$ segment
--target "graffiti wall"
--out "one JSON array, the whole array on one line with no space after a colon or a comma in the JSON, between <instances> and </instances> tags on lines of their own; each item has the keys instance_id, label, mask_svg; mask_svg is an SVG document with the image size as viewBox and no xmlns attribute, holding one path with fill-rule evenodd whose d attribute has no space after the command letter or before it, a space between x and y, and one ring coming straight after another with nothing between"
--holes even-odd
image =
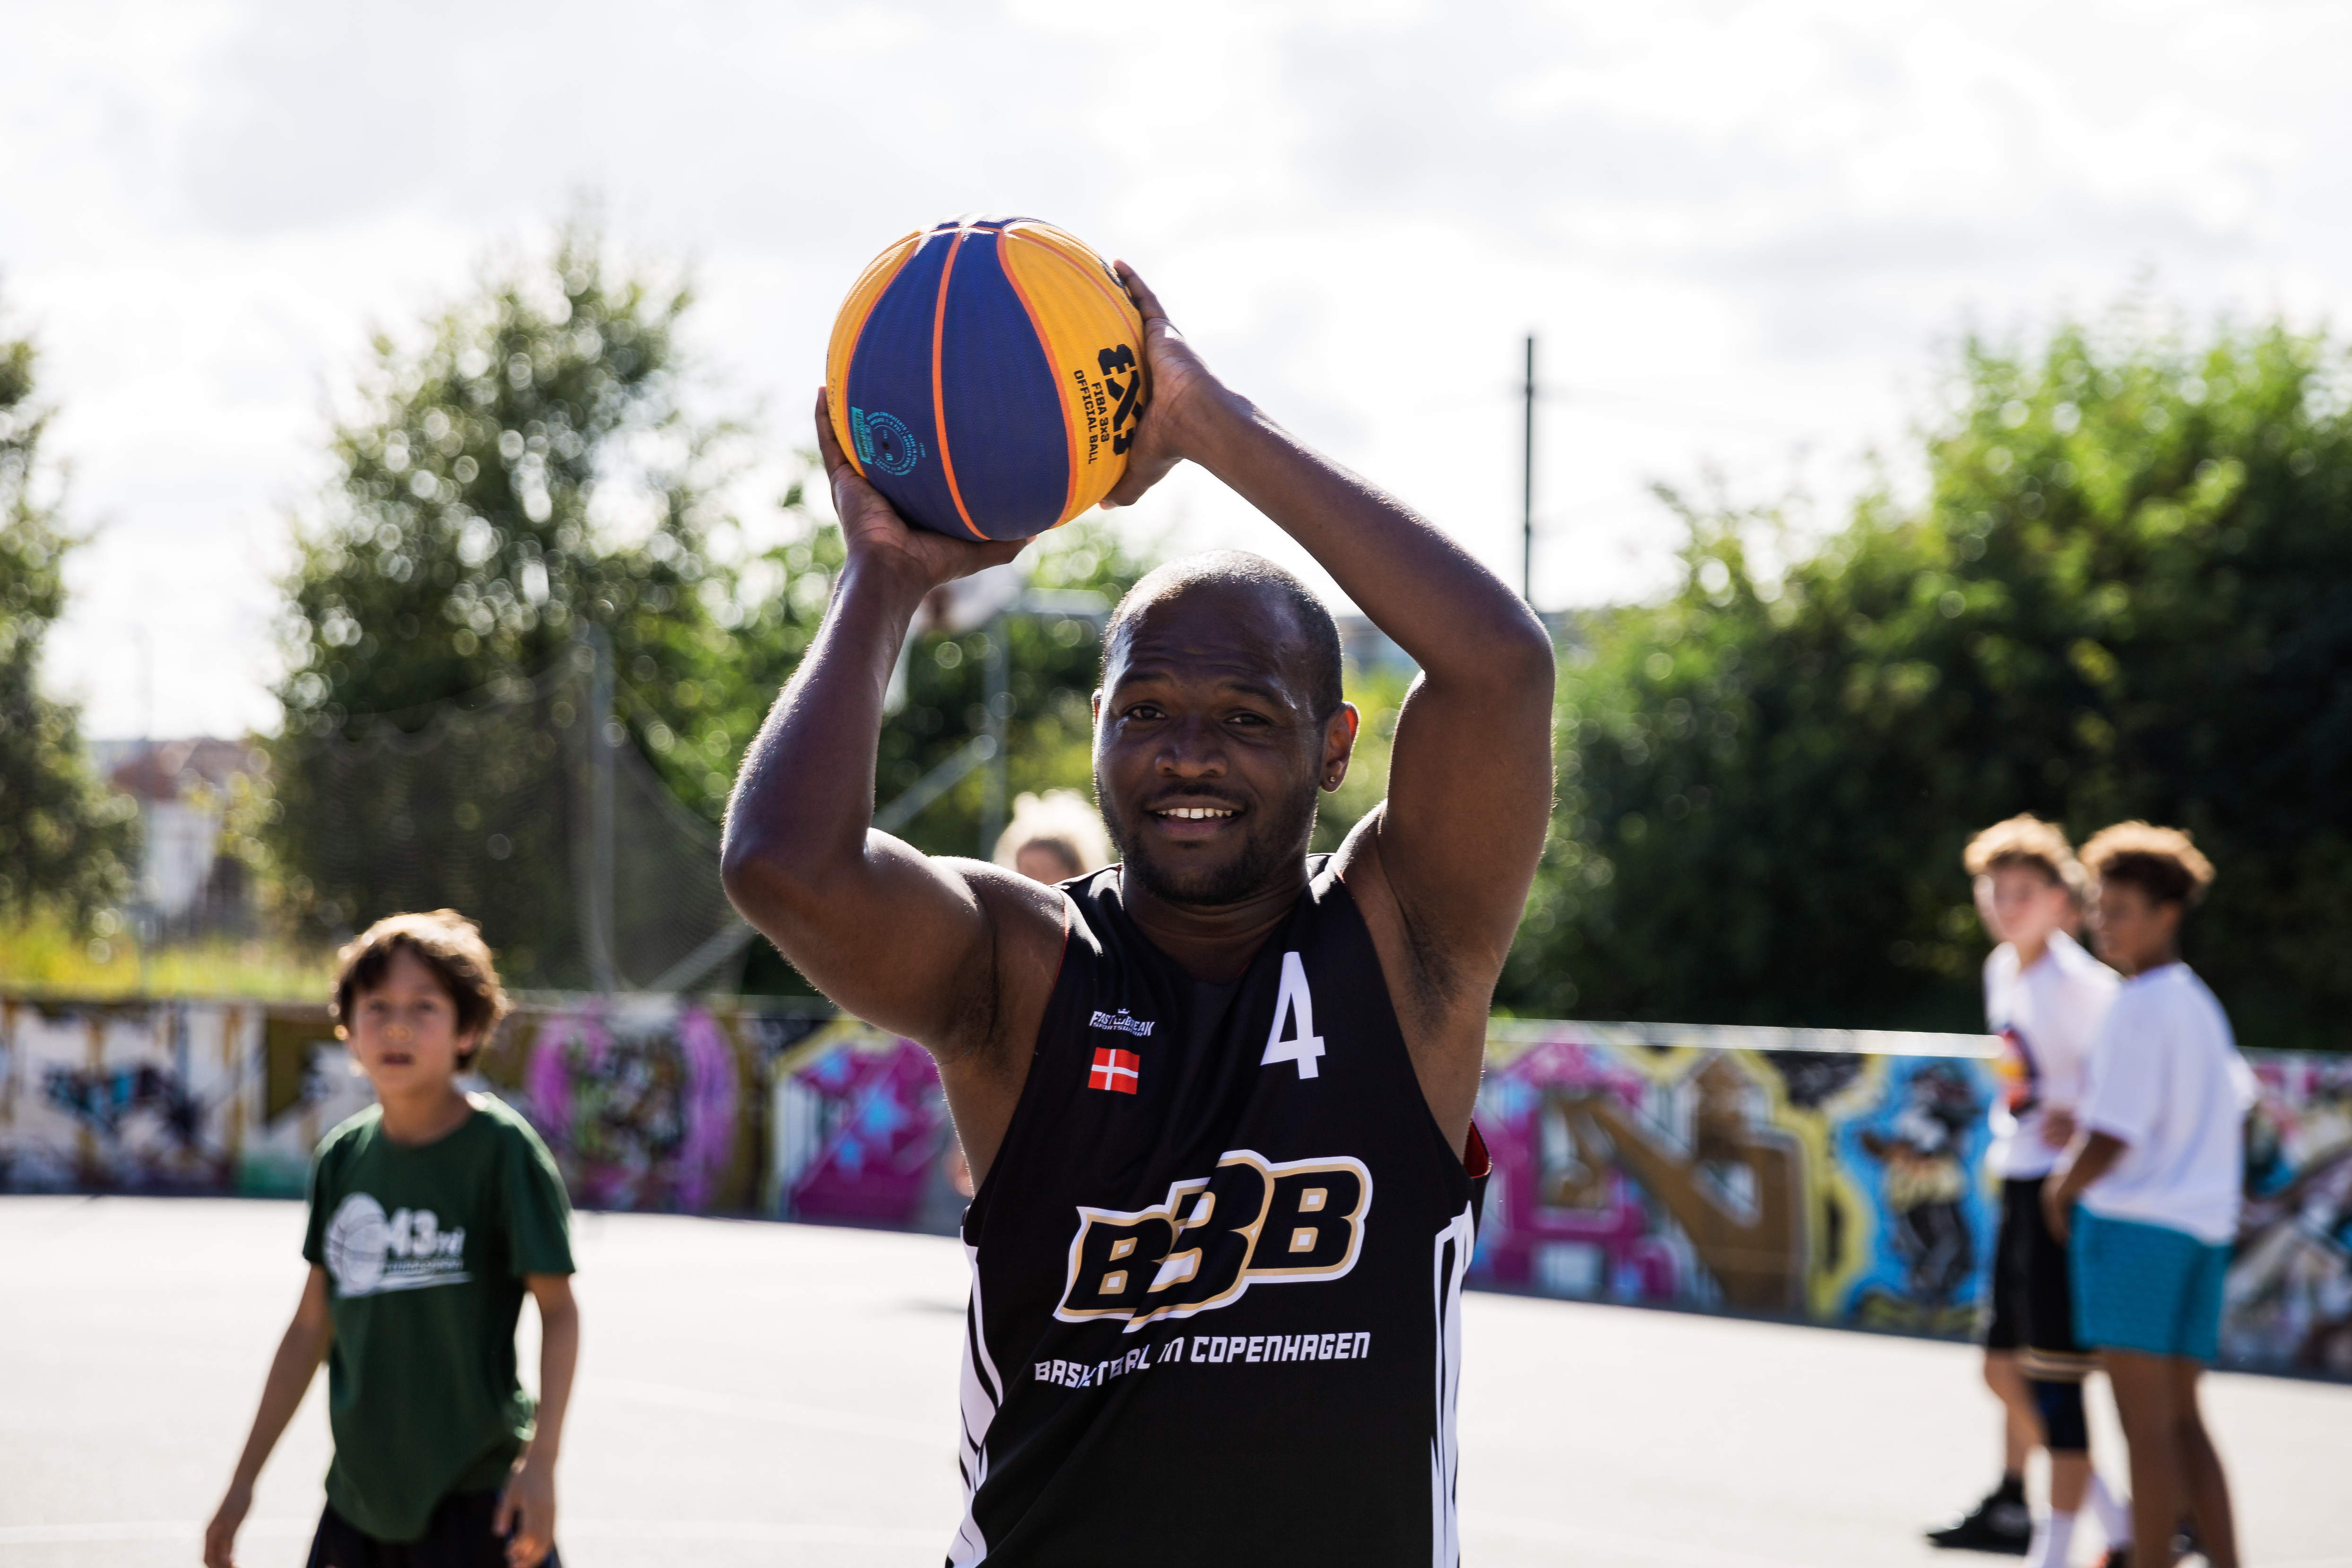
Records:
<instances>
[{"instance_id":1,"label":"graffiti wall","mask_svg":"<svg viewBox=\"0 0 2352 1568\"><path fill-rule=\"evenodd\" d=\"M1971 1331L1983 1302L1997 1205L1984 1165L1993 1077L1987 1039L1966 1037L1499 1022L1477 1115L1496 1163L1481 1220L1474 1281L1560 1297L1728 1310L1952 1336ZM582 997L520 1010L477 1064L477 1085L514 1103L542 1131L581 1207L769 1215L798 1220L951 1232L970 1190L936 1074L921 1048L850 1021L785 1008L717 1008L690 1000ZM177 1001L90 1005L0 999L0 1189L300 1193L317 1139L370 1100L321 1009ZM2352 1376L2352 1058L2251 1053L2262 1095L2248 1122L2247 1207L2228 1283L2224 1360Z\"/></svg>"},{"instance_id":2,"label":"graffiti wall","mask_svg":"<svg viewBox=\"0 0 2352 1568\"><path fill-rule=\"evenodd\" d=\"M2223 1354L2229 1361L2352 1376L2352 1057L2253 1056L2260 1099L2248 1122L2246 1200L2239 1239L2225 1286Z\"/></svg>"},{"instance_id":3,"label":"graffiti wall","mask_svg":"<svg viewBox=\"0 0 2352 1568\"><path fill-rule=\"evenodd\" d=\"M124 1190L299 1194L314 1147L327 1130L373 1103L322 1008L179 1001L99 1004L0 1000L0 1190ZM576 1203L584 1207L744 1213L760 1206L768 1140L765 1085L776 1060L824 1020L792 1012L719 1011L674 999L588 998L518 1010L477 1061L469 1087L499 1095L527 1115L550 1143Z\"/></svg>"},{"instance_id":4,"label":"graffiti wall","mask_svg":"<svg viewBox=\"0 0 2352 1568\"><path fill-rule=\"evenodd\" d=\"M782 1217L952 1233L970 1193L936 1070L928 1054L911 1042L876 1034L854 1020L841 1020L817 1031L776 1065L773 1079L773 1144L770 1181L771 1210Z\"/></svg>"},{"instance_id":5,"label":"graffiti wall","mask_svg":"<svg viewBox=\"0 0 2352 1568\"><path fill-rule=\"evenodd\" d=\"M1477 1116L1494 1159L1473 1279L1569 1298L1732 1310L1944 1334L1967 1332L1980 1304L1996 1207L1981 1172L1991 1068L1974 1037L1881 1037L1548 1024L1499 1026Z\"/></svg>"},{"instance_id":6,"label":"graffiti wall","mask_svg":"<svg viewBox=\"0 0 2352 1568\"><path fill-rule=\"evenodd\" d=\"M333 1076L316 1083L304 1037L316 1036L340 1063L344 1054L325 1026L323 1011L180 1001L94 1004L0 1000L0 1186L9 1190L124 1189L208 1192L239 1190L248 1172L283 1163L298 1191L319 1132L367 1102L364 1084L353 1081L337 1100Z\"/></svg>"}]
</instances>

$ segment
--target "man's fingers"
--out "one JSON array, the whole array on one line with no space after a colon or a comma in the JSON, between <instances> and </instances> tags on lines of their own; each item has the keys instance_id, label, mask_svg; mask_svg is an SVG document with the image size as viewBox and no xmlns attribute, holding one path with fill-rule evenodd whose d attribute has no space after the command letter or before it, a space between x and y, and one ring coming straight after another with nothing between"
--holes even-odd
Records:
<instances>
[{"instance_id":1,"label":"man's fingers","mask_svg":"<svg viewBox=\"0 0 2352 1568\"><path fill-rule=\"evenodd\" d=\"M1098 504L1107 510L1133 505L1176 466L1173 458L1138 462L1132 459L1118 482Z\"/></svg>"},{"instance_id":2,"label":"man's fingers","mask_svg":"<svg viewBox=\"0 0 2352 1568\"><path fill-rule=\"evenodd\" d=\"M510 1487L502 1490L492 1521L494 1534L506 1535L514 1524L519 1510L519 1503L513 1490Z\"/></svg>"},{"instance_id":3,"label":"man's fingers","mask_svg":"<svg viewBox=\"0 0 2352 1568\"><path fill-rule=\"evenodd\" d=\"M820 457L830 477L849 465L834 431L829 412L829 393L825 387L820 386L815 397L814 416Z\"/></svg>"},{"instance_id":4,"label":"man's fingers","mask_svg":"<svg viewBox=\"0 0 2352 1568\"><path fill-rule=\"evenodd\" d=\"M1115 271L1128 289L1147 324L1154 319L1167 321L1167 313L1155 293L1134 268L1122 259L1113 262Z\"/></svg>"}]
</instances>

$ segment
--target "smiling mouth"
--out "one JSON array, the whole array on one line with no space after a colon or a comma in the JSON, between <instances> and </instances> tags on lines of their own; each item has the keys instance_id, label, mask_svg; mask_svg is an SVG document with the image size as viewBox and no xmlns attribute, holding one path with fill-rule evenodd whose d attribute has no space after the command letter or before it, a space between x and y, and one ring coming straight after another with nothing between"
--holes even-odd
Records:
<instances>
[{"instance_id":1,"label":"smiling mouth","mask_svg":"<svg viewBox=\"0 0 2352 1568\"><path fill-rule=\"evenodd\" d=\"M1164 819L1192 821L1232 818L1239 814L1234 808L1193 806L1155 809L1152 814Z\"/></svg>"}]
</instances>

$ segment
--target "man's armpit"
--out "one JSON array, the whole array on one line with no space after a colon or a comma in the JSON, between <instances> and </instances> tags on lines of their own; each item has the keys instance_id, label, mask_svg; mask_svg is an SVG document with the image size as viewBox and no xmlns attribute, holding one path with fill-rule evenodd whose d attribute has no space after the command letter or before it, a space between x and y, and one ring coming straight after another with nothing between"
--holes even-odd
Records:
<instances>
[{"instance_id":1,"label":"man's armpit","mask_svg":"<svg viewBox=\"0 0 2352 1568\"><path fill-rule=\"evenodd\" d=\"M955 1003L945 1038L927 1044L942 1065L982 1067L992 1059L1003 1061L1026 1042L1013 1038L1024 1031L1033 1036L1055 982L1066 929L1066 900L1058 889L1044 886L992 865L974 861L957 864L982 910L989 937L977 945L954 982Z\"/></svg>"}]
</instances>

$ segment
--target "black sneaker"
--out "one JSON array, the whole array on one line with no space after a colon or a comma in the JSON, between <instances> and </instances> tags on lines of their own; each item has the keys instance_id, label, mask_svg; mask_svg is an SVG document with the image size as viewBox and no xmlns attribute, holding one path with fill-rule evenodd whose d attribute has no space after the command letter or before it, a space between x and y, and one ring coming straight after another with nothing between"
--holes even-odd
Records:
<instances>
[{"instance_id":1,"label":"black sneaker","mask_svg":"<svg viewBox=\"0 0 2352 1568\"><path fill-rule=\"evenodd\" d=\"M2032 1534L2032 1518L2025 1501L1996 1491L1984 1499L1971 1513L1948 1526L1927 1531L1927 1540L1938 1548L2022 1555L2028 1551Z\"/></svg>"}]
</instances>

